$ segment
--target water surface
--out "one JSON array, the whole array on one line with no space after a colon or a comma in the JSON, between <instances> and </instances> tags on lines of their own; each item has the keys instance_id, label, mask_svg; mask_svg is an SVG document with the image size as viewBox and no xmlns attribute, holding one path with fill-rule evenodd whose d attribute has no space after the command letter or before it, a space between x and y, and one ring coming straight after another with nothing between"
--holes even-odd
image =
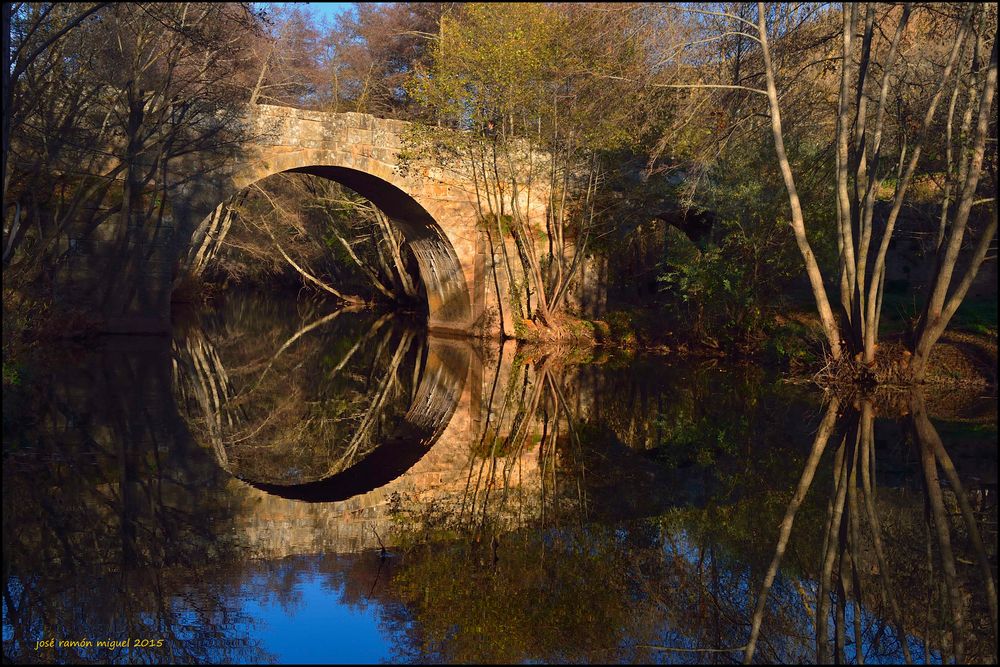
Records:
<instances>
[{"instance_id":1,"label":"water surface","mask_svg":"<svg viewBox=\"0 0 1000 667\"><path fill-rule=\"evenodd\" d=\"M234 295L198 316L180 318L172 339L117 337L89 351L52 350L4 393L3 538L4 574L3 647L5 660L21 662L686 662L942 661L990 662L996 654L996 399L913 394L878 404L859 399L832 401L751 366L645 357L585 359L556 351L523 352L428 335L418 323L369 311L329 311L313 303Z\"/></svg>"}]
</instances>

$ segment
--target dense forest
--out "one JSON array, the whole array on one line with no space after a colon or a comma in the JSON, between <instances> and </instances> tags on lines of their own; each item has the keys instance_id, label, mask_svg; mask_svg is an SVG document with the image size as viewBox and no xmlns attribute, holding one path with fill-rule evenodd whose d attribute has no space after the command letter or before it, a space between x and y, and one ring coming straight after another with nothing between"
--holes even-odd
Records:
<instances>
[{"instance_id":1,"label":"dense forest","mask_svg":"<svg viewBox=\"0 0 1000 667\"><path fill-rule=\"evenodd\" d=\"M997 3L756 3L656 4L622 3L359 3L330 21L295 3L13 3L4 5L3 160L4 382L16 380L18 355L41 340L101 329L101 319L123 313L136 296L135 277L149 270L153 249L169 235L175 194L189 185L177 165L197 160L206 173L230 162L247 129L238 121L257 104L411 121L405 161L460 161L475 179L479 226L501 252L515 337L527 339L580 331L583 339L748 355L770 354L786 363L806 362L829 377L879 382L925 380L932 351L950 326L996 339ZM172 269L174 300L203 300L236 286L302 286L348 303L386 302L418 311L424 294L406 241L384 212L346 186L314 176L287 172L261 181L231 200ZM99 289L82 290L72 280L82 247L102 243ZM521 206L533 188L546 194L540 207Z\"/></svg>"}]
</instances>

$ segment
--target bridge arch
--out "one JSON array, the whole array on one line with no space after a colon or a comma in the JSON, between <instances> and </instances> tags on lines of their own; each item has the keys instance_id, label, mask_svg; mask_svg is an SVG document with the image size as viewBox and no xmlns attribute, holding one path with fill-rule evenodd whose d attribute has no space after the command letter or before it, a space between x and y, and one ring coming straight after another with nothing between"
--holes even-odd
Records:
<instances>
[{"instance_id":1,"label":"bridge arch","mask_svg":"<svg viewBox=\"0 0 1000 667\"><path fill-rule=\"evenodd\" d=\"M237 193L270 176L280 173L302 173L329 179L347 187L368 199L384 213L401 233L415 258L427 301L428 324L433 329L466 332L470 329L472 317L470 290L461 261L446 233L432 215L411 196L386 178L352 166L345 166L336 154L316 155L311 151L296 151L235 174L230 183L216 194L219 203L206 213L205 206L193 208L189 215L202 218L191 234L209 223L215 211Z\"/></svg>"},{"instance_id":2,"label":"bridge arch","mask_svg":"<svg viewBox=\"0 0 1000 667\"><path fill-rule=\"evenodd\" d=\"M480 223L479 196L481 185L459 154L442 160L408 160L406 140L413 124L356 113L333 113L255 104L239 122L240 137L205 151L184 153L152 168L163 169L156 188L167 196L154 198L165 207L154 228L133 229L133 222L119 215L93 233L77 238L70 233L64 240L72 258L57 277L59 292L73 295L74 303L91 306L101 314L101 332L169 334L171 327L171 299L174 289L193 265L204 234L211 231L212 214L239 192L265 177L284 172L314 173L331 178L359 192L385 211L404 236L413 253L428 302L429 329L485 337L514 333L510 309L503 306L513 285L500 269L506 242L490 236ZM120 261L123 239L135 266L128 269L122 303L106 304L108 268ZM541 220L546 214L549 196L543 184L517 193L519 206Z\"/></svg>"}]
</instances>

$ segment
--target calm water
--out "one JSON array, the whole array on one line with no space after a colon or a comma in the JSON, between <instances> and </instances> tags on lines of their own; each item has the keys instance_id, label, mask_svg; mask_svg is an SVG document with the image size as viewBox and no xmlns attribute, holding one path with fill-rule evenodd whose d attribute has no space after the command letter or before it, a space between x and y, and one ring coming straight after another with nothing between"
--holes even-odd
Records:
<instances>
[{"instance_id":1,"label":"calm water","mask_svg":"<svg viewBox=\"0 0 1000 667\"><path fill-rule=\"evenodd\" d=\"M21 386L4 388L3 533L3 651L5 662L728 662L901 661L990 662L996 654L997 437L995 397L914 394L875 406L865 401L830 401L751 367L661 359L581 358L562 353L475 347L470 342L433 336L397 317L247 296L230 298L198 316L179 317L173 340L120 337L87 352L56 350L24 371Z\"/></svg>"}]
</instances>

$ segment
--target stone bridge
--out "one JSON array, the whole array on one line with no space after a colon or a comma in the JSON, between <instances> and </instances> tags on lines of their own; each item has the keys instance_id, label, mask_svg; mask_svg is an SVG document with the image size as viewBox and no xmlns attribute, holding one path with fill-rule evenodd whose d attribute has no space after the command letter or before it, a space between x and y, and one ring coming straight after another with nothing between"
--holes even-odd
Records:
<instances>
[{"instance_id":1,"label":"stone bridge","mask_svg":"<svg viewBox=\"0 0 1000 667\"><path fill-rule=\"evenodd\" d=\"M227 166L203 174L189 166L192 175L170 200L173 216L173 236L160 253L150 253L137 295L126 317L107 325L112 331L162 330L169 327L170 287L194 238L203 237L212 219L233 196L263 178L282 172L308 173L336 181L364 196L381 209L401 231L415 257L427 297L429 328L480 336L499 328L496 290L487 278L494 255L477 225L475 185L452 168L416 165L406 170L400 168L399 155L408 123L355 113L329 113L258 104L247 117L248 142L238 148L237 155Z\"/></svg>"}]
</instances>

